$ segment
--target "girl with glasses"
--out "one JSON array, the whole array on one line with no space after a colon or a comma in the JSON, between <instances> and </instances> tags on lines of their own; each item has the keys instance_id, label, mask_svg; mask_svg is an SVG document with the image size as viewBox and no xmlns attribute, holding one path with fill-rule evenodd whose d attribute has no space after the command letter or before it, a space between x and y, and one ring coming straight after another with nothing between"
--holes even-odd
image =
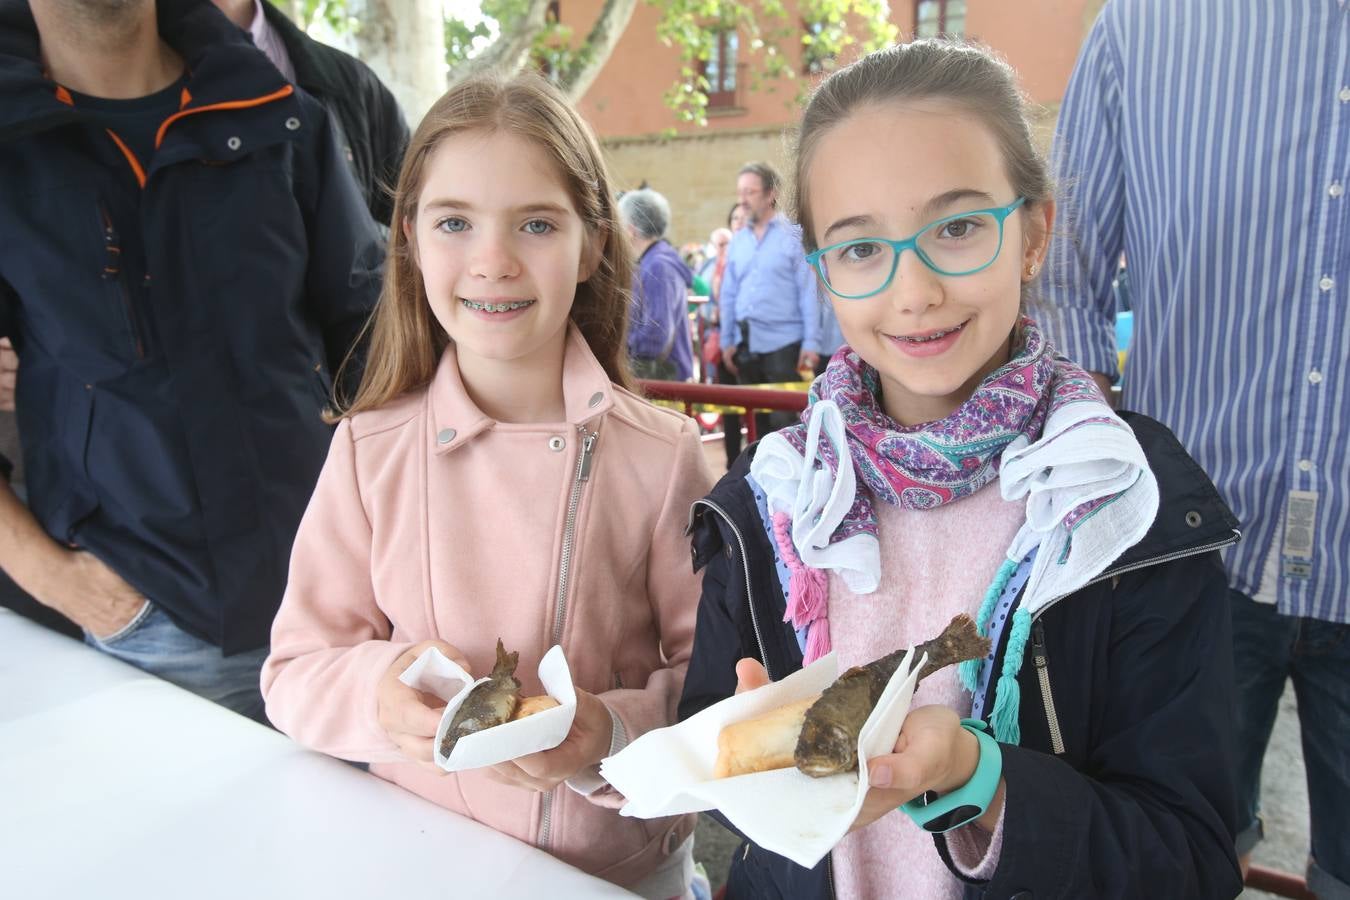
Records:
<instances>
[{"instance_id":1,"label":"girl with glasses","mask_svg":"<svg viewBox=\"0 0 1350 900\"><path fill-rule=\"evenodd\" d=\"M1030 295L1056 219L1051 187L1010 68L981 49L946 42L920 41L876 52L824 80L805 111L796 152L797 213L808 253L847 341L814 384L801 422L750 447L708 497L694 505L694 559L705 572L694 651L679 711L684 718L733 693L763 685L833 651L840 671L935 636L956 613L970 614L993 643L989 657L935 673L920 685L893 752L867 761L871 790L851 833L812 871L748 843L734 858L728 897L1233 897L1241 890L1233 850L1227 592L1216 549L1236 540L1235 521L1207 479L1164 427L1142 416L1115 413L1087 373L1056 353L1034 318Z\"/></svg>"}]
</instances>

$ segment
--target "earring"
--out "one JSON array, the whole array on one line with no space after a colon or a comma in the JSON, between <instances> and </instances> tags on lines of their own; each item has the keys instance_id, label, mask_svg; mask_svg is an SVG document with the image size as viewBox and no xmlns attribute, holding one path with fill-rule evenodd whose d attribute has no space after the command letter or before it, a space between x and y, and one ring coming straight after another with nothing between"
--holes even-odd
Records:
<instances>
[{"instance_id":1,"label":"earring","mask_svg":"<svg viewBox=\"0 0 1350 900\"><path fill-rule=\"evenodd\" d=\"M1029 267L1027 271L1028 277L1034 277L1038 270L1038 266L1036 263L1032 263Z\"/></svg>"}]
</instances>

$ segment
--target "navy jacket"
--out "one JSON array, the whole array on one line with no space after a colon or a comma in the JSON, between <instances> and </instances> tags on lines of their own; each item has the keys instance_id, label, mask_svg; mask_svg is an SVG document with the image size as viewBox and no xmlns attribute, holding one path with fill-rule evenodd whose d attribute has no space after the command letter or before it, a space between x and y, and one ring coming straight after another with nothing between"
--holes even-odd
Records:
<instances>
[{"instance_id":1,"label":"navy jacket","mask_svg":"<svg viewBox=\"0 0 1350 900\"><path fill-rule=\"evenodd\" d=\"M1242 890L1233 845L1236 815L1232 777L1232 672L1227 584L1217 549L1236 540L1236 521L1207 478L1167 429L1147 417L1125 413L1158 479L1163 502L1152 530L1090 585L1039 612L1019 679L1021 745L1002 744L1006 794L1002 854L991 881L967 883L966 898L1065 898L1232 898ZM706 570L693 651L679 712L683 719L734 693L736 659L757 657L775 681L800 668L803 659L790 626L783 623L784 603L774 566L774 554L745 479L751 449L692 512L694 564ZM750 844L736 851L728 883L728 898L813 898L834 896L829 856L812 871ZM1005 628L994 671L1000 671L1009 631ZM938 850L951 867L943 838L937 837ZM1040 688L1041 672L1048 676L1048 696ZM1050 732L1057 718L1058 741Z\"/></svg>"},{"instance_id":2,"label":"navy jacket","mask_svg":"<svg viewBox=\"0 0 1350 900\"><path fill-rule=\"evenodd\" d=\"M160 35L184 57L190 72L180 111L164 121L154 158L139 161L71 104L68 93L43 76L35 27L26 0L0 0L0 261L0 335L11 336L21 359L16 400L31 510L53 539L93 552L189 632L233 652L264 646L283 591L291 542L327 450L332 430L321 419L333 372L354 342L378 295L384 249L321 105L288 84L263 54L207 0L158 0Z\"/></svg>"},{"instance_id":3,"label":"navy jacket","mask_svg":"<svg viewBox=\"0 0 1350 900\"><path fill-rule=\"evenodd\" d=\"M324 104L332 115L341 143L339 150L347 157L371 215L378 224L388 227L393 216L392 195L410 137L409 130L396 99L365 63L350 55L311 38L297 26L272 2L264 2L262 6L265 18L281 39L296 75L297 85Z\"/></svg>"}]
</instances>

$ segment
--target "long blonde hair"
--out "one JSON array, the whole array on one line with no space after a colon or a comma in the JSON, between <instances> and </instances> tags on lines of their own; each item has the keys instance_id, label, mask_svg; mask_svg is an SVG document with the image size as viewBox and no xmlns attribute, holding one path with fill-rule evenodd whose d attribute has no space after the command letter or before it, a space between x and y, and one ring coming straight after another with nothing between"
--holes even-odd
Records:
<instances>
[{"instance_id":1,"label":"long blonde hair","mask_svg":"<svg viewBox=\"0 0 1350 900\"><path fill-rule=\"evenodd\" d=\"M586 281L578 285L570 316L613 383L632 389L633 383L628 365L626 342L632 273L630 252L617 218L609 176L594 134L557 89L535 74L525 74L506 79L487 77L472 79L451 89L431 107L411 139L395 190L388 253L381 296L363 335L370 335L364 374L352 401L336 397L337 418L376 408L406 392L428 384L450 339L433 315L411 245L402 223L415 221L428 159L443 140L456 134L477 130L512 133L541 147L554 160L565 187L589 234L602 243L599 263ZM342 368L353 365L351 355Z\"/></svg>"}]
</instances>

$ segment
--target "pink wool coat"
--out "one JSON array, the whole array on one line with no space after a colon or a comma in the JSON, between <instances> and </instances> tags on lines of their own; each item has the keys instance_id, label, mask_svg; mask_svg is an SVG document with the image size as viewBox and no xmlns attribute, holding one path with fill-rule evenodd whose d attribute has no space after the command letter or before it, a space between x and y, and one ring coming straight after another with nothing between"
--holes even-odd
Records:
<instances>
[{"instance_id":1,"label":"pink wool coat","mask_svg":"<svg viewBox=\"0 0 1350 900\"><path fill-rule=\"evenodd\" d=\"M275 622L261 684L271 722L300 743L344 759L371 763L371 772L618 884L629 884L656 869L693 829L693 816L647 821L620 817L611 791L587 799L563 785L546 795L489 781L480 771L440 776L405 760L377 722L376 686L384 672L412 643L441 638L463 651L476 675L491 670L497 638L521 654L517 673L526 695L543 693L535 668L548 647L561 642L578 686L597 695L618 719L628 740L673 722L691 647L699 588L684 531L690 504L712 485L694 422L614 386L575 328L570 330L564 366L565 424L505 424L492 421L472 403L460 379L453 346L447 350L429 387L341 423L294 545L287 591Z\"/></svg>"}]
</instances>

